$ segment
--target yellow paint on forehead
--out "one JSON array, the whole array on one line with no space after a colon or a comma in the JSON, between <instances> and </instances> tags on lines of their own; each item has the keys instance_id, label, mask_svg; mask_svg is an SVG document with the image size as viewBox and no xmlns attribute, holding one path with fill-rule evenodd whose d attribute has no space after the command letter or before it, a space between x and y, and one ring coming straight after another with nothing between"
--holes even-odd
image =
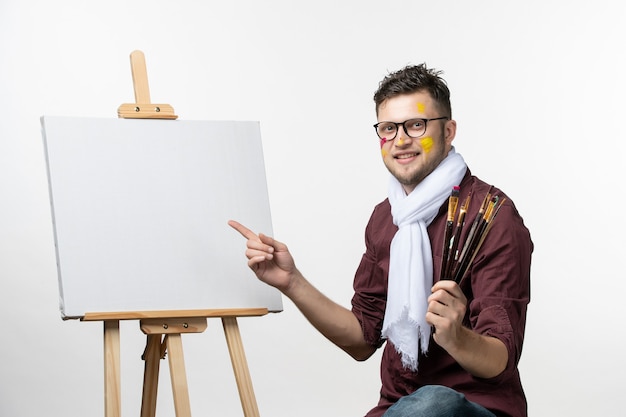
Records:
<instances>
[{"instance_id":1,"label":"yellow paint on forehead","mask_svg":"<svg viewBox=\"0 0 626 417\"><path fill-rule=\"evenodd\" d=\"M425 153L429 153L431 150L434 142L433 141L432 137L429 136L427 137L422 138L420 142L423 150L424 150Z\"/></svg>"},{"instance_id":2,"label":"yellow paint on forehead","mask_svg":"<svg viewBox=\"0 0 626 417\"><path fill-rule=\"evenodd\" d=\"M417 108L418 112L423 113L425 112L425 104L420 102L417 103Z\"/></svg>"}]
</instances>

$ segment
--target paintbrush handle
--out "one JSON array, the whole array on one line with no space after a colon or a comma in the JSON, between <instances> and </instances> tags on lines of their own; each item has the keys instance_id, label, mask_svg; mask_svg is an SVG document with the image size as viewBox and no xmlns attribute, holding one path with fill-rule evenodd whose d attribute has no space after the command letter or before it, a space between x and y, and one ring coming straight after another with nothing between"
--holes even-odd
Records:
<instances>
[{"instance_id":1,"label":"paintbrush handle","mask_svg":"<svg viewBox=\"0 0 626 417\"><path fill-rule=\"evenodd\" d=\"M449 252L447 258L445 266L444 275L443 275L445 279L452 279L452 271L454 263L458 258L458 246L460 239L462 230L464 226L465 211L461 211L457 225L455 231L453 235Z\"/></svg>"},{"instance_id":2,"label":"paintbrush handle","mask_svg":"<svg viewBox=\"0 0 626 417\"><path fill-rule=\"evenodd\" d=\"M452 235L453 223L452 221L447 221L444 236L443 250L441 263L440 278L442 280L447 278L445 274L446 272L447 263L450 251L450 246L451 242L450 240Z\"/></svg>"},{"instance_id":3,"label":"paintbrush handle","mask_svg":"<svg viewBox=\"0 0 626 417\"><path fill-rule=\"evenodd\" d=\"M445 275L444 275L450 248L455 215L458 203L460 188L459 186L453 186L448 201L448 208L446 225L444 230L444 234L442 255L440 271L440 279L445 279Z\"/></svg>"}]
</instances>

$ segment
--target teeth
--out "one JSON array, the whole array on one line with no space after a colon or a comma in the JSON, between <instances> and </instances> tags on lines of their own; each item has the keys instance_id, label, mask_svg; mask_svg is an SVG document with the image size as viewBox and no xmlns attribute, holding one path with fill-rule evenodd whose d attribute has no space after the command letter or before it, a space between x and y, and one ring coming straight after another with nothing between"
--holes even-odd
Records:
<instances>
[{"instance_id":1,"label":"teeth","mask_svg":"<svg viewBox=\"0 0 626 417\"><path fill-rule=\"evenodd\" d=\"M410 154L404 154L396 156L397 159L406 159L412 157L417 156L417 153L414 153Z\"/></svg>"}]
</instances>

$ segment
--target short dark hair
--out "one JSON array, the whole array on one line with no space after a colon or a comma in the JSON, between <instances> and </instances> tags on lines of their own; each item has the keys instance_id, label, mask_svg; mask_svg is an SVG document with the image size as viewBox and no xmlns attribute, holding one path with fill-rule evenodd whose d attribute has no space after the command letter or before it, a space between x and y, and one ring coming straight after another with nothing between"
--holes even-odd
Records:
<instances>
[{"instance_id":1,"label":"short dark hair","mask_svg":"<svg viewBox=\"0 0 626 417\"><path fill-rule=\"evenodd\" d=\"M379 84L379 86L373 97L376 105L376 113L378 114L379 106L386 100L402 94L410 94L421 91L427 91L444 113L442 116L452 117L450 99L450 93L446 81L440 76L443 72L431 68L427 68L426 63L412 66L407 66L395 72L388 74Z\"/></svg>"}]
</instances>

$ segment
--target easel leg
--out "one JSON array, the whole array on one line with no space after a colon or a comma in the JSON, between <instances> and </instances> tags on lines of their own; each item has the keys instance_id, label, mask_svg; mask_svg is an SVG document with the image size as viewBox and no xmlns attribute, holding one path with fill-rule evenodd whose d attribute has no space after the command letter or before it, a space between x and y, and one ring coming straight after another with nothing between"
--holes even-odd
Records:
<instances>
[{"instance_id":1,"label":"easel leg","mask_svg":"<svg viewBox=\"0 0 626 417\"><path fill-rule=\"evenodd\" d=\"M245 417L259 417L259 413L254 393L241 338L237 322L236 317L222 317L222 322L224 329L233 368L239 392L241 402Z\"/></svg>"},{"instance_id":2,"label":"easel leg","mask_svg":"<svg viewBox=\"0 0 626 417\"><path fill-rule=\"evenodd\" d=\"M147 336L146 349L144 355L145 364L142 402L141 411L141 417L155 417L158 387L158 378L159 374L160 360L163 356L161 347L162 343L160 334L151 334Z\"/></svg>"},{"instance_id":3,"label":"easel leg","mask_svg":"<svg viewBox=\"0 0 626 417\"><path fill-rule=\"evenodd\" d=\"M121 407L120 394L121 390L120 383L120 347L119 324L119 320L104 320L104 357L105 379L104 383L105 395L105 417L121 417Z\"/></svg>"},{"instance_id":4,"label":"easel leg","mask_svg":"<svg viewBox=\"0 0 626 417\"><path fill-rule=\"evenodd\" d=\"M169 352L169 363L171 379L171 383L173 391L175 411L177 417L191 417L191 413L186 375L183 355L181 334L166 334L166 341L167 349Z\"/></svg>"}]
</instances>

